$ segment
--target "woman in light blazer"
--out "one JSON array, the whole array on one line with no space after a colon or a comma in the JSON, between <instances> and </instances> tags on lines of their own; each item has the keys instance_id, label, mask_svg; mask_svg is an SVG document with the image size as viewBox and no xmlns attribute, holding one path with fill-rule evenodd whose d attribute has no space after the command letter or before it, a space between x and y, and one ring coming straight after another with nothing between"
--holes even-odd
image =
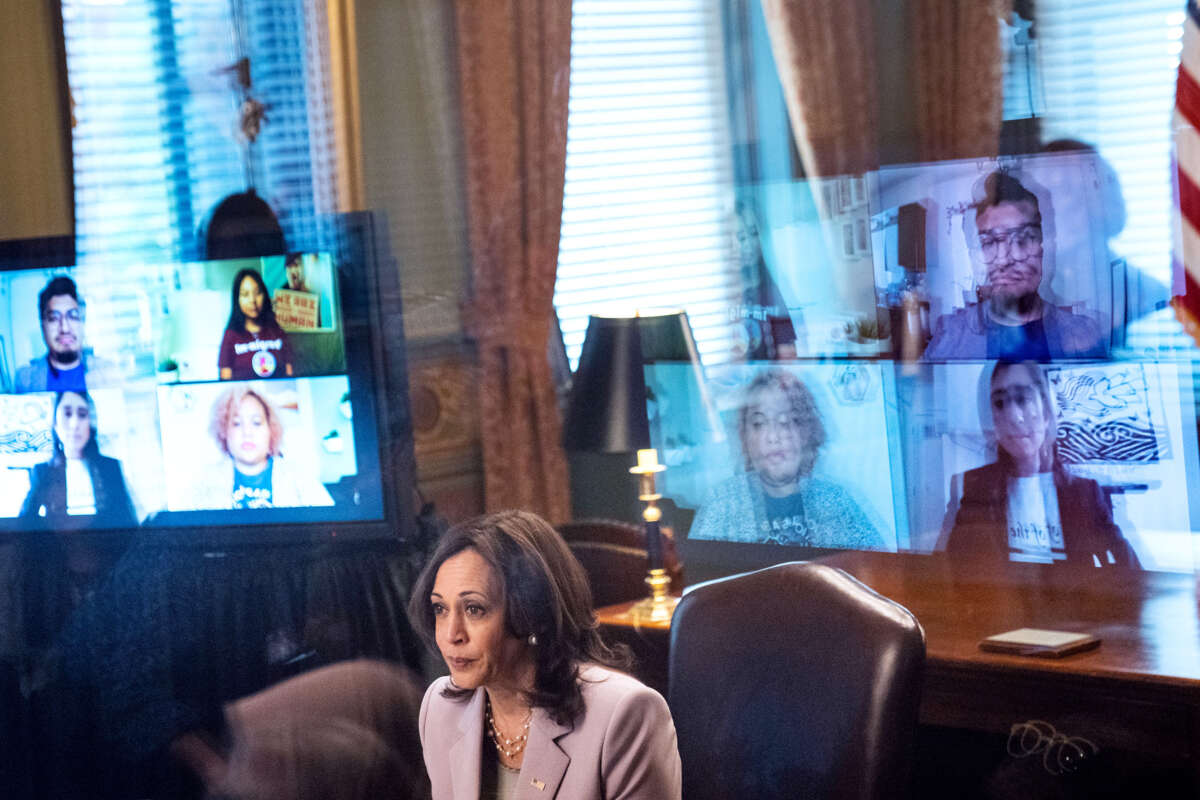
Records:
<instances>
[{"instance_id":1,"label":"woman in light blazer","mask_svg":"<svg viewBox=\"0 0 1200 800\"><path fill-rule=\"evenodd\" d=\"M554 528L534 514L509 510L459 525L447 532L416 583L408 611L417 630L442 656L451 674L434 682L426 691L420 713L420 734L434 800L474 800L478 798L584 800L679 800L681 792L681 774L674 727L666 704L660 694L613 668L627 661L599 639L586 575Z\"/></svg>"}]
</instances>

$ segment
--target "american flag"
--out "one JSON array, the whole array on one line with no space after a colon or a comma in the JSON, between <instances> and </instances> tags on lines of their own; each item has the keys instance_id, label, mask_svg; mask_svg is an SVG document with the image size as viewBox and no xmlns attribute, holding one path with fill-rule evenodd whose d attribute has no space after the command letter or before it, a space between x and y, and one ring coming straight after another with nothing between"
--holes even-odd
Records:
<instances>
[{"instance_id":1,"label":"american flag","mask_svg":"<svg viewBox=\"0 0 1200 800\"><path fill-rule=\"evenodd\" d=\"M1175 112L1173 121L1175 151L1174 155L1175 197L1179 215L1174 258L1173 303L1177 316L1189 334L1200 344L1200 11L1195 0L1188 0L1181 60L1178 73Z\"/></svg>"}]
</instances>

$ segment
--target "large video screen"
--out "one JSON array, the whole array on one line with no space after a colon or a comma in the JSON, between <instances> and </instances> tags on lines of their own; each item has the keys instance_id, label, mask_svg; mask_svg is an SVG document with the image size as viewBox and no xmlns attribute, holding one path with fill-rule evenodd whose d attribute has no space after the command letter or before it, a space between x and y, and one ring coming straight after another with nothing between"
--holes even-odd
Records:
<instances>
[{"instance_id":1,"label":"large video screen","mask_svg":"<svg viewBox=\"0 0 1200 800\"><path fill-rule=\"evenodd\" d=\"M1127 326L1166 303L1167 288L1130 262L1115 245L1128 213L1111 167L1093 151L1079 150L1001 158L886 167L866 177L871 187L872 260L878 304L891 329L895 355L910 360L937 361L1032 358L1039 361L1105 358L1124 346Z\"/></svg>"},{"instance_id":2,"label":"large video screen","mask_svg":"<svg viewBox=\"0 0 1200 800\"><path fill-rule=\"evenodd\" d=\"M111 530L383 520L385 514L374 365L362 338L348 337L348 308L343 297L349 269L339 269L330 253L301 253L273 257L189 263L0 271L0 474L0 525L9 530Z\"/></svg>"},{"instance_id":3,"label":"large video screen","mask_svg":"<svg viewBox=\"0 0 1200 800\"><path fill-rule=\"evenodd\" d=\"M704 380L687 364L658 364L646 367L652 442L669 468L660 476L659 491L692 520L683 533L687 548L721 549L721 544L775 548L774 560L786 559L786 548L895 550L909 548L908 513L897 445L893 378L889 365L867 362L774 364L759 362L713 368Z\"/></svg>"},{"instance_id":4,"label":"large video screen","mask_svg":"<svg viewBox=\"0 0 1200 800\"><path fill-rule=\"evenodd\" d=\"M1195 349L1166 305L1168 289L1121 236L1130 210L1112 168L1097 151L1066 141L1042 153L884 167L871 173L738 186L734 262L739 285L728 306L729 345L700 368L660 363L646 369L652 441L668 468L659 478L671 525L692 574L722 574L841 548L943 555L982 570L1016 563L1192 571L1200 554L1192 533L1200 524Z\"/></svg>"},{"instance_id":5,"label":"large video screen","mask_svg":"<svg viewBox=\"0 0 1200 800\"><path fill-rule=\"evenodd\" d=\"M924 476L911 484L909 509L913 551L1006 555L1010 561L1056 563L1073 559L1074 543L1088 543L1086 559L1117 563L1123 551L1130 567L1188 572L1195 566L1192 539L1200 510L1191 500L1200 486L1192 365L1178 362L1104 362L1039 365L983 362L924 365L897 378L899 421L906 471ZM1026 450L1034 455L1032 475L1024 479L1014 467Z\"/></svg>"}]
</instances>

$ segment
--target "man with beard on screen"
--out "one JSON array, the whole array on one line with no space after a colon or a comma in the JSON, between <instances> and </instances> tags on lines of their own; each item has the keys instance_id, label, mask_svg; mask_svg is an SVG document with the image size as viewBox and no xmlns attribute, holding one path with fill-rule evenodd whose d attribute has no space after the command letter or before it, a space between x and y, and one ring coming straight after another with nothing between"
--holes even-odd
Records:
<instances>
[{"instance_id":1,"label":"man with beard on screen","mask_svg":"<svg viewBox=\"0 0 1200 800\"><path fill-rule=\"evenodd\" d=\"M1059 359L1104 357L1105 349L1099 328L1089 317L1074 314L1043 299L1039 292L1043 277L1043 249L1052 245L1043 239L1043 221L1037 197L1008 172L995 171L983 179L983 196L974 205L977 241L970 243L986 267L987 282L979 291L979 301L940 317L924 354L925 360L982 359L1046 362Z\"/></svg>"},{"instance_id":2,"label":"man with beard on screen","mask_svg":"<svg viewBox=\"0 0 1200 800\"><path fill-rule=\"evenodd\" d=\"M49 391L84 393L92 386L110 382L105 375L113 370L111 365L99 359L85 357L84 345L85 307L78 294L75 282L69 277L60 275L52 278L38 296L40 321L47 350L46 355L36 357L16 371L13 391L20 393Z\"/></svg>"}]
</instances>

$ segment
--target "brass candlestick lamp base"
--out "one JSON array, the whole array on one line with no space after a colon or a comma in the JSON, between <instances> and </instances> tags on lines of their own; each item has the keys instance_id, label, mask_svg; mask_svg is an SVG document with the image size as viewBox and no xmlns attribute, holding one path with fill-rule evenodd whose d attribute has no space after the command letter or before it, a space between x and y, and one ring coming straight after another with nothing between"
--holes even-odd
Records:
<instances>
[{"instance_id":1,"label":"brass candlestick lamp base","mask_svg":"<svg viewBox=\"0 0 1200 800\"><path fill-rule=\"evenodd\" d=\"M670 621L679 598L669 595L671 580L664 568L650 569L645 581L650 588L651 596L639 601L629 612L635 620L642 620L654 622Z\"/></svg>"},{"instance_id":2,"label":"brass candlestick lamp base","mask_svg":"<svg viewBox=\"0 0 1200 800\"><path fill-rule=\"evenodd\" d=\"M629 611L635 620L662 622L670 620L679 598L670 596L670 577L662 566L662 544L658 524L662 514L655 502L661 498L655 487L655 473L665 470L666 466L658 463L657 452L653 449L638 450L638 465L629 470L640 478L639 499L647 504L642 514L646 527L647 549L651 556L650 568L645 580L652 594L638 603Z\"/></svg>"}]
</instances>

